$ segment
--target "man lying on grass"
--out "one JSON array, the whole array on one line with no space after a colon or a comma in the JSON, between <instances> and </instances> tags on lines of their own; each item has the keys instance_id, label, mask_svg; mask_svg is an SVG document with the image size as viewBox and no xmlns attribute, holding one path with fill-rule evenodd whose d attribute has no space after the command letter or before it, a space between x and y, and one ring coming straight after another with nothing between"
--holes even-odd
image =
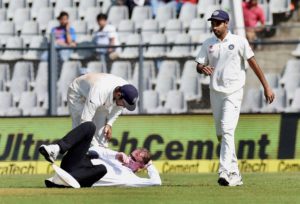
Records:
<instances>
[{"instance_id":1,"label":"man lying on grass","mask_svg":"<svg viewBox=\"0 0 300 204\"><path fill-rule=\"evenodd\" d=\"M97 146L90 147L91 142L96 129L94 124L91 122L85 122L72 130L64 137L55 144L47 145L41 145L39 151L45 158L49 162L53 163L59 154L65 154L62 159L60 167L56 167L55 172L57 168L67 174L68 178L74 179L79 183L80 187L111 186L124 186L141 187L146 186L161 185L161 180L158 172L151 160L149 151L144 148L135 149L129 156L122 152L117 152L103 147ZM70 186L67 181L57 174L45 181L46 187L65 187ZM142 169L146 169L148 173L149 178L143 178L139 177L134 173Z\"/></svg>"}]
</instances>

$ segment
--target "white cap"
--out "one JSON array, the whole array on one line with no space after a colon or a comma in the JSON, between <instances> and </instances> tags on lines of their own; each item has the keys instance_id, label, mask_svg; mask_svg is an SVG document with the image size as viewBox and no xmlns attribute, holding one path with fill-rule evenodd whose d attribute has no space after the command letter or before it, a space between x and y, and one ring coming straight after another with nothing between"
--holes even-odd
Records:
<instances>
[{"instance_id":1,"label":"white cap","mask_svg":"<svg viewBox=\"0 0 300 204\"><path fill-rule=\"evenodd\" d=\"M80 188L80 185L74 177L64 170L57 166L58 165L53 164L52 166L54 170L57 173L52 177L48 179L48 180L54 183L59 185L70 186L74 188Z\"/></svg>"}]
</instances>

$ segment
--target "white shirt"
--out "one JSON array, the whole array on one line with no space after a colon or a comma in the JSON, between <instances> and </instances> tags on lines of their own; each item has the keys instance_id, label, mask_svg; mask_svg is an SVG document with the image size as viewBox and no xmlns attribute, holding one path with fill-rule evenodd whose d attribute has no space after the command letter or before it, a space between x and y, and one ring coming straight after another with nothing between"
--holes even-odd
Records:
<instances>
[{"instance_id":1,"label":"white shirt","mask_svg":"<svg viewBox=\"0 0 300 204\"><path fill-rule=\"evenodd\" d=\"M98 153L100 159L93 159L91 160L94 165L102 164L106 167L107 171L106 175L100 179L100 180L93 184L94 187L101 186L121 186L140 187L157 185L161 185L161 179L159 174L157 170L153 164L152 164L147 167L147 171L149 178L143 178L139 177L130 169L124 166L115 158L117 153L118 152L102 147L98 146L94 146L89 149L95 151Z\"/></svg>"},{"instance_id":2,"label":"white shirt","mask_svg":"<svg viewBox=\"0 0 300 204\"><path fill-rule=\"evenodd\" d=\"M120 45L117 32L116 33L116 29L113 25L107 24L106 24L104 28L101 30L96 31L94 34L93 40L94 42L95 43L100 46L102 45L107 46L110 44L110 41L113 37L114 39L114 46L116 46ZM107 53L107 48L99 48L95 51L102 53Z\"/></svg>"},{"instance_id":3,"label":"white shirt","mask_svg":"<svg viewBox=\"0 0 300 204\"><path fill-rule=\"evenodd\" d=\"M82 97L85 104L83 110L81 117L81 122L92 121L97 109L100 108L104 108L108 110L109 114L107 118L107 123L111 126L118 116L122 113L123 107L121 106L117 106L113 99L113 93L114 89L118 86L122 86L129 83L127 81L119 77L115 76L111 74L101 73L92 73L86 74L81 76L77 78L71 83L70 88Z\"/></svg>"},{"instance_id":4,"label":"white shirt","mask_svg":"<svg viewBox=\"0 0 300 204\"><path fill-rule=\"evenodd\" d=\"M214 67L214 71L210 79L210 89L220 92L227 93L232 93L238 90L244 86L246 77L246 72L245 60L247 60L254 56L254 54L247 40L240 36L232 34L229 31L223 41L214 36L214 37L209 38L204 42L198 55L195 60L198 63L205 65L209 65Z\"/></svg>"}]
</instances>

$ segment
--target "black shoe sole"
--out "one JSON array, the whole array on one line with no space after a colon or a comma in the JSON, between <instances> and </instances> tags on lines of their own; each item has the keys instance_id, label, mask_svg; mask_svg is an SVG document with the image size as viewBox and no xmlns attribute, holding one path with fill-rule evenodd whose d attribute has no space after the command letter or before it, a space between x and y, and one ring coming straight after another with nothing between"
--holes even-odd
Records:
<instances>
[{"instance_id":1,"label":"black shoe sole","mask_svg":"<svg viewBox=\"0 0 300 204\"><path fill-rule=\"evenodd\" d=\"M224 178L219 178L218 181L219 185L222 186L228 186L229 184L229 182Z\"/></svg>"},{"instance_id":2,"label":"black shoe sole","mask_svg":"<svg viewBox=\"0 0 300 204\"><path fill-rule=\"evenodd\" d=\"M47 188L69 188L67 186L61 185L56 184L48 180L45 180L45 184Z\"/></svg>"},{"instance_id":3,"label":"black shoe sole","mask_svg":"<svg viewBox=\"0 0 300 204\"><path fill-rule=\"evenodd\" d=\"M50 162L51 163L52 163L54 162L50 160L50 156L44 147L43 146L39 148L40 155L41 154L42 154L46 160Z\"/></svg>"}]
</instances>

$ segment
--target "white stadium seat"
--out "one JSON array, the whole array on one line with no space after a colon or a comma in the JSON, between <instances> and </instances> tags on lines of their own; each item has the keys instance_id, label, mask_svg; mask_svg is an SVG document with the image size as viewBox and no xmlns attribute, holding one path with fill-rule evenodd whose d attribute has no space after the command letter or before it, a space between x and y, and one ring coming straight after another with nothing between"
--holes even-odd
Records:
<instances>
[{"instance_id":1,"label":"white stadium seat","mask_svg":"<svg viewBox=\"0 0 300 204\"><path fill-rule=\"evenodd\" d=\"M22 58L22 51L6 50L0 57L1 60L17 60ZM6 48L23 48L23 41L21 37L9 37L7 40L6 44Z\"/></svg>"},{"instance_id":2,"label":"white stadium seat","mask_svg":"<svg viewBox=\"0 0 300 204\"><path fill-rule=\"evenodd\" d=\"M127 20L129 18L129 14L128 7L126 6L112 6L109 11L108 16L108 22L116 27L118 27L120 22L123 20Z\"/></svg>"},{"instance_id":3,"label":"white stadium seat","mask_svg":"<svg viewBox=\"0 0 300 204\"><path fill-rule=\"evenodd\" d=\"M155 18L159 23L160 29L164 29L168 20L173 19L177 18L176 17L176 11L173 7L164 5L165 6L159 6L157 10L157 14Z\"/></svg>"},{"instance_id":4,"label":"white stadium seat","mask_svg":"<svg viewBox=\"0 0 300 204\"><path fill-rule=\"evenodd\" d=\"M142 27L143 23L146 19L151 19L152 17L152 11L150 6L137 6L135 7L134 7L131 18L132 22L133 20L135 24L135 28L138 29Z\"/></svg>"},{"instance_id":5,"label":"white stadium seat","mask_svg":"<svg viewBox=\"0 0 300 204\"><path fill-rule=\"evenodd\" d=\"M152 36L155 34L159 32L159 25L158 21L157 21L153 19L148 19L144 21L142 27L142 38L144 43L149 43L149 40L150 42Z\"/></svg>"}]
</instances>

